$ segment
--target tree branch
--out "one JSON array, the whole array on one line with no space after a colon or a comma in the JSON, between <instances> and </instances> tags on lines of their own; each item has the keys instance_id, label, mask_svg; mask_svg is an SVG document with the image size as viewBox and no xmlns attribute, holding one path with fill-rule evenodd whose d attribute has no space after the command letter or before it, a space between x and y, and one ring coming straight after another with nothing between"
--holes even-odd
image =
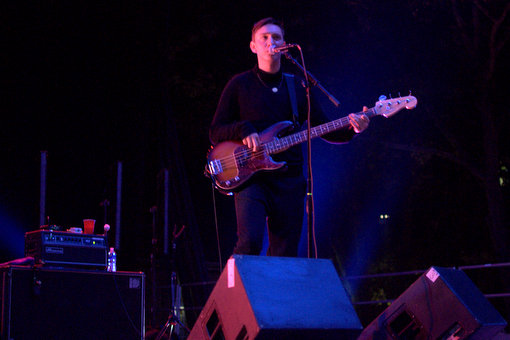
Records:
<instances>
[{"instance_id":1,"label":"tree branch","mask_svg":"<svg viewBox=\"0 0 510 340\"><path fill-rule=\"evenodd\" d=\"M451 0L452 9L453 11L455 20L459 29L460 34L465 45L467 51L473 51L472 44L468 36L465 32L467 32L466 25L465 21L463 20L461 15L460 14L456 0Z\"/></svg>"},{"instance_id":2,"label":"tree branch","mask_svg":"<svg viewBox=\"0 0 510 340\"><path fill-rule=\"evenodd\" d=\"M496 35L505 21L510 11L510 1L506 6L501 15L497 20L495 20L491 34L491 39L492 41L494 35L495 51L497 54L503 47L506 43L510 37L510 30L506 31L504 36L501 40L499 44L496 43Z\"/></svg>"},{"instance_id":3,"label":"tree branch","mask_svg":"<svg viewBox=\"0 0 510 340\"><path fill-rule=\"evenodd\" d=\"M504 45L508 39L507 35L503 38L501 42L503 45L499 44L497 40L497 36L502 24L503 24L510 10L510 3L508 3L504 10L499 18L493 20L493 24L490 31L489 46L489 53L490 53L488 62L489 62L488 66L488 71L486 75L486 79L491 79L494 73L496 65L496 61L498 53Z\"/></svg>"},{"instance_id":4,"label":"tree branch","mask_svg":"<svg viewBox=\"0 0 510 340\"><path fill-rule=\"evenodd\" d=\"M494 22L496 19L491 16L488 10L481 5L479 0L475 0L474 3L477 8L490 20Z\"/></svg>"}]
</instances>

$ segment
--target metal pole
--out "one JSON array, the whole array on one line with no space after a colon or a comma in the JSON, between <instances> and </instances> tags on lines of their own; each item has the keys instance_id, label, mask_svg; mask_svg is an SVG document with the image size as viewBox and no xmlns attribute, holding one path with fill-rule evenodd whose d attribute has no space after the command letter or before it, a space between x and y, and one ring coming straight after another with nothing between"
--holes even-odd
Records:
<instances>
[{"instance_id":1,"label":"metal pole","mask_svg":"<svg viewBox=\"0 0 510 340\"><path fill-rule=\"evenodd\" d=\"M117 184L116 207L116 217L115 221L116 225L115 232L115 247L117 250L120 249L120 245L121 223L121 208L122 186L122 162L118 160L117 165Z\"/></svg>"},{"instance_id":2,"label":"metal pole","mask_svg":"<svg viewBox=\"0 0 510 340\"><path fill-rule=\"evenodd\" d=\"M157 288L156 268L156 264L157 242L158 244L157 235L157 222L156 218L157 214L157 206L154 206L149 210L152 215L152 245L150 257L152 289L151 296L152 299L151 304L151 323L154 328L156 325L156 318L157 296L156 292Z\"/></svg>"},{"instance_id":3,"label":"metal pole","mask_svg":"<svg viewBox=\"0 0 510 340\"><path fill-rule=\"evenodd\" d=\"M163 209L164 215L164 226L163 224L164 232L164 237L163 241L164 247L164 254L166 255L168 254L169 242L169 170L165 168L164 173L164 205Z\"/></svg>"},{"instance_id":4,"label":"metal pole","mask_svg":"<svg viewBox=\"0 0 510 340\"><path fill-rule=\"evenodd\" d=\"M46 186L47 164L47 157L48 151L41 151L40 170L40 210L39 225L44 225L45 221L46 213Z\"/></svg>"}]
</instances>

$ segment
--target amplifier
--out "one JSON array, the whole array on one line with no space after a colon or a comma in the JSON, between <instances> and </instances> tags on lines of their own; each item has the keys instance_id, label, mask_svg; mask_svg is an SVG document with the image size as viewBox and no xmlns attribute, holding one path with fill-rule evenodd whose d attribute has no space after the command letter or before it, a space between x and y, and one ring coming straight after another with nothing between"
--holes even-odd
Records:
<instances>
[{"instance_id":1,"label":"amplifier","mask_svg":"<svg viewBox=\"0 0 510 340\"><path fill-rule=\"evenodd\" d=\"M25 233L25 255L34 257L36 263L45 265L62 266L106 267L107 255L108 244L106 236L101 235L83 234L46 230L39 230Z\"/></svg>"},{"instance_id":2,"label":"amplifier","mask_svg":"<svg viewBox=\"0 0 510 340\"><path fill-rule=\"evenodd\" d=\"M81 269L59 269L43 267L37 268L14 266L0 267L0 339L4 340L32 339L71 340L143 340L145 331L145 274L138 272L110 272Z\"/></svg>"}]
</instances>

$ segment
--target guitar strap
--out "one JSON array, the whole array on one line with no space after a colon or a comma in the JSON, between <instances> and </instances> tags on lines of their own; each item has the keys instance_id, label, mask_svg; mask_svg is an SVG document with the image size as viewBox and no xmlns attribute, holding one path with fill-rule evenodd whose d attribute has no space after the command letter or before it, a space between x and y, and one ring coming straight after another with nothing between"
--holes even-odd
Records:
<instances>
[{"instance_id":1,"label":"guitar strap","mask_svg":"<svg viewBox=\"0 0 510 340\"><path fill-rule=\"evenodd\" d=\"M292 110L293 116L293 120L294 124L299 124L299 115L297 105L297 100L295 88L295 79L294 75L286 73L283 73L284 77L285 77L290 99Z\"/></svg>"}]
</instances>

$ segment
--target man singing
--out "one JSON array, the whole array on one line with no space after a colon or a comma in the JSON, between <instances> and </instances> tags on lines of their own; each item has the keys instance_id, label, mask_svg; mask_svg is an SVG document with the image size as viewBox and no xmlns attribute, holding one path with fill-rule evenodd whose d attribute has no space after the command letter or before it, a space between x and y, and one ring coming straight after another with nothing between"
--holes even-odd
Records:
<instances>
[{"instance_id":1,"label":"man singing","mask_svg":"<svg viewBox=\"0 0 510 340\"><path fill-rule=\"evenodd\" d=\"M291 76L282 72L281 65L281 53L275 53L274 48L285 45L283 24L272 18L264 18L253 25L250 49L257 57L257 65L252 69L236 75L229 81L223 91L210 128L210 138L213 145L226 140L238 140L254 151L260 150L261 145L259 133L279 121L292 121L299 127L307 120L307 104L306 91L297 75ZM273 156L275 161L285 161L287 165L284 170L256 173L240 191L235 193L235 205L237 220L237 233L238 239L234 250L234 254L244 254L259 255L262 248L264 233L267 227L269 239L268 256L297 256L304 214L304 199L306 195L306 182L302 172L303 158L301 147L298 145ZM322 136L326 141L337 143L347 142L357 133L364 131L368 126L369 120L366 115L349 114L350 127ZM329 121L312 95L311 112L312 127ZM292 97L297 103L297 114L292 110Z\"/></svg>"}]
</instances>

